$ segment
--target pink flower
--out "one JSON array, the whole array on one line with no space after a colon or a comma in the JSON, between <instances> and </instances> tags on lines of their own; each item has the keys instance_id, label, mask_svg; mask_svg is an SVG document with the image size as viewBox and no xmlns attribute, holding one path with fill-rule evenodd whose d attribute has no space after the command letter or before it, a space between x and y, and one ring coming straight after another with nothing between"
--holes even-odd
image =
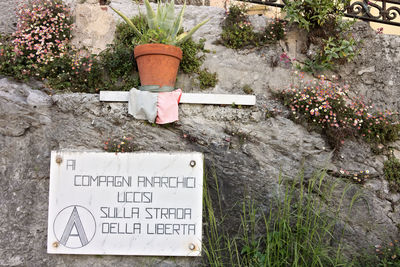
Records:
<instances>
[{"instance_id":1,"label":"pink flower","mask_svg":"<svg viewBox=\"0 0 400 267\"><path fill-rule=\"evenodd\" d=\"M377 28L376 33L377 34L383 34L383 27L379 27L381 28Z\"/></svg>"}]
</instances>

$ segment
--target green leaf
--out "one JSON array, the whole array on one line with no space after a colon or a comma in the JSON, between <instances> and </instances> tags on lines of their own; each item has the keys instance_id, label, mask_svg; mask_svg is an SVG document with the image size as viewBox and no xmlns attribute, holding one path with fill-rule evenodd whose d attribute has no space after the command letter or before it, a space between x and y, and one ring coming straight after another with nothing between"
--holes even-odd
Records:
<instances>
[{"instance_id":1,"label":"green leaf","mask_svg":"<svg viewBox=\"0 0 400 267\"><path fill-rule=\"evenodd\" d=\"M156 20L158 25L159 23L162 19L161 17L162 11L161 12L162 6L161 8L161 3L159 0L158 3L157 7Z\"/></svg>"},{"instance_id":2,"label":"green leaf","mask_svg":"<svg viewBox=\"0 0 400 267\"><path fill-rule=\"evenodd\" d=\"M186 6L185 2L177 17L175 17L175 5L173 0L165 3L158 2L157 11L155 12L150 5L149 0L145 0L144 2L146 9L146 20L148 28L145 33L142 34L138 29L146 28L145 26L137 24L136 25L120 12L114 9L113 10L118 13L140 38L140 43L162 43L166 44L179 45L191 37L194 32L209 20L206 20L195 26L192 30L187 33L177 36L182 28L183 16Z\"/></svg>"},{"instance_id":3,"label":"green leaf","mask_svg":"<svg viewBox=\"0 0 400 267\"><path fill-rule=\"evenodd\" d=\"M145 6L146 6L147 16L146 16L149 28L152 29L156 29L158 26L156 15L154 11L150 5L149 1L148 0L144 0Z\"/></svg>"},{"instance_id":4,"label":"green leaf","mask_svg":"<svg viewBox=\"0 0 400 267\"><path fill-rule=\"evenodd\" d=\"M141 37L142 35L142 34L136 27L129 18L124 15L124 14L110 6L112 10L118 14L130 27L134 30L137 35Z\"/></svg>"},{"instance_id":5,"label":"green leaf","mask_svg":"<svg viewBox=\"0 0 400 267\"><path fill-rule=\"evenodd\" d=\"M174 0L170 0L172 1L167 5L166 6L165 11L165 15L164 19L160 22L160 28L164 31L171 33L173 30L175 14L174 4Z\"/></svg>"},{"instance_id":6,"label":"green leaf","mask_svg":"<svg viewBox=\"0 0 400 267\"><path fill-rule=\"evenodd\" d=\"M173 30L171 34L173 39L174 39L181 28L182 26L183 16L186 6L186 1L184 1L184 4L178 16L175 21L173 26Z\"/></svg>"},{"instance_id":7,"label":"green leaf","mask_svg":"<svg viewBox=\"0 0 400 267\"><path fill-rule=\"evenodd\" d=\"M203 25L209 21L209 19L207 19L198 24L187 33L184 33L178 36L176 40L175 45L178 45L184 42L189 38Z\"/></svg>"}]
</instances>

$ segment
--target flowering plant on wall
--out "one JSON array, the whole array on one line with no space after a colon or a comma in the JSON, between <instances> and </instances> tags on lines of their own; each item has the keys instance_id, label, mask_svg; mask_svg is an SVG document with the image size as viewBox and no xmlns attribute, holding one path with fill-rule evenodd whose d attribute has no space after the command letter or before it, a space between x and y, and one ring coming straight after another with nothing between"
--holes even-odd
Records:
<instances>
[{"instance_id":1,"label":"flowering plant on wall","mask_svg":"<svg viewBox=\"0 0 400 267\"><path fill-rule=\"evenodd\" d=\"M67 51L67 43L71 37L71 30L72 20L68 8L63 5L61 0L31 0L20 6L17 13L19 18L17 27L17 31L13 34L12 47L12 51L8 51L14 54L14 61L25 61L26 68L19 71L23 74L40 76L38 69L46 65L56 57L63 56Z\"/></svg>"},{"instance_id":2,"label":"flowering plant on wall","mask_svg":"<svg viewBox=\"0 0 400 267\"><path fill-rule=\"evenodd\" d=\"M339 147L347 136L361 135L367 141L373 143L385 144L397 140L400 126L395 115L388 111L373 111L373 106L364 102L362 97L351 97L348 86L341 86L338 84L325 79L324 75L319 77L321 78L310 81L301 80L301 82L282 92L279 95L284 104L290 108L291 116L294 120L302 120L321 129L326 136L333 147Z\"/></svg>"},{"instance_id":3,"label":"flowering plant on wall","mask_svg":"<svg viewBox=\"0 0 400 267\"><path fill-rule=\"evenodd\" d=\"M39 78L45 81L45 86L51 89L61 90L82 91L92 92L97 90L103 79L102 79L99 65L94 56L83 56L81 52L70 45L72 23L72 19L69 8L63 4L62 0L30 0L19 6L17 14L18 18L17 31L8 37L2 36L0 46L0 73L12 76L19 80L26 80L30 78Z\"/></svg>"}]
</instances>

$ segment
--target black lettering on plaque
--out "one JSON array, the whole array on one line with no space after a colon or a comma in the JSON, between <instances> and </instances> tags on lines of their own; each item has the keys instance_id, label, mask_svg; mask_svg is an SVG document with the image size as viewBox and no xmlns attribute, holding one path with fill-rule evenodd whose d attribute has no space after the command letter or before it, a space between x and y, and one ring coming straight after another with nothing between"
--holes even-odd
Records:
<instances>
[{"instance_id":1,"label":"black lettering on plaque","mask_svg":"<svg viewBox=\"0 0 400 267\"><path fill-rule=\"evenodd\" d=\"M75 170L76 166L76 160L72 159L68 159L66 165L66 169L69 170Z\"/></svg>"},{"instance_id":2,"label":"black lettering on plaque","mask_svg":"<svg viewBox=\"0 0 400 267\"><path fill-rule=\"evenodd\" d=\"M89 242L84 229L83 226L82 222L78 213L76 206L75 206L68 221L61 238L60 241L65 247L70 236L78 236L82 245L82 247L88 244ZM72 234L72 231L75 227L77 234Z\"/></svg>"}]
</instances>

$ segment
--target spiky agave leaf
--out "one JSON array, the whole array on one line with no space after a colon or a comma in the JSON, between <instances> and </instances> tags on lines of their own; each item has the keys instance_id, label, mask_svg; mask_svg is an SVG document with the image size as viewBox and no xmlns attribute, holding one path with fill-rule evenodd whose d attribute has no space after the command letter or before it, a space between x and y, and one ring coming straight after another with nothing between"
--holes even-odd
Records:
<instances>
[{"instance_id":1,"label":"spiky agave leaf","mask_svg":"<svg viewBox=\"0 0 400 267\"><path fill-rule=\"evenodd\" d=\"M158 22L160 23L160 28L165 31L171 34L174 22L175 15L174 0L171 0L169 4L165 4L165 13L163 18L162 21Z\"/></svg>"},{"instance_id":2,"label":"spiky agave leaf","mask_svg":"<svg viewBox=\"0 0 400 267\"><path fill-rule=\"evenodd\" d=\"M156 14L150 5L149 1L148 0L144 0L144 1L146 8L147 15L146 17L148 24L148 25L150 29L154 29L158 28L159 24L158 26Z\"/></svg>"},{"instance_id":3,"label":"spiky agave leaf","mask_svg":"<svg viewBox=\"0 0 400 267\"><path fill-rule=\"evenodd\" d=\"M157 6L156 15L156 20L158 25L159 23L160 22L162 18L161 19L162 11L162 6L160 1L156 1L158 2Z\"/></svg>"},{"instance_id":4,"label":"spiky agave leaf","mask_svg":"<svg viewBox=\"0 0 400 267\"><path fill-rule=\"evenodd\" d=\"M117 13L131 28L135 31L135 33L141 37L142 37L142 34L132 22L129 18L124 15L124 14L117 10L112 7L110 8Z\"/></svg>"},{"instance_id":5,"label":"spiky agave leaf","mask_svg":"<svg viewBox=\"0 0 400 267\"><path fill-rule=\"evenodd\" d=\"M179 14L174 23L171 35L173 40L175 38L182 26L183 16L186 6L186 1L184 1L184 4Z\"/></svg>"},{"instance_id":6,"label":"spiky agave leaf","mask_svg":"<svg viewBox=\"0 0 400 267\"><path fill-rule=\"evenodd\" d=\"M160 3L159 7L157 11L157 20L159 26L164 19L166 11L165 4L160 2L161 1L157 1Z\"/></svg>"},{"instance_id":7,"label":"spiky agave leaf","mask_svg":"<svg viewBox=\"0 0 400 267\"><path fill-rule=\"evenodd\" d=\"M179 45L186 41L189 38L203 25L209 21L209 19L207 19L198 24L188 32L187 33L183 33L179 35L174 43L174 45Z\"/></svg>"},{"instance_id":8,"label":"spiky agave leaf","mask_svg":"<svg viewBox=\"0 0 400 267\"><path fill-rule=\"evenodd\" d=\"M193 35L202 25L209 21L209 19L205 20L197 25L191 30L178 36L177 35L180 30L182 26L183 16L186 6L186 0L177 18L174 20L174 0L169 0L171 1L161 5L160 1L158 1L157 13L155 12L150 5L149 0L144 0L147 12L146 17L147 23L150 30L153 30L159 34L158 39L151 41L175 45L180 45ZM143 35L129 19L125 15L111 7L116 13L122 17L125 21L136 33L138 35L142 37Z\"/></svg>"}]
</instances>

